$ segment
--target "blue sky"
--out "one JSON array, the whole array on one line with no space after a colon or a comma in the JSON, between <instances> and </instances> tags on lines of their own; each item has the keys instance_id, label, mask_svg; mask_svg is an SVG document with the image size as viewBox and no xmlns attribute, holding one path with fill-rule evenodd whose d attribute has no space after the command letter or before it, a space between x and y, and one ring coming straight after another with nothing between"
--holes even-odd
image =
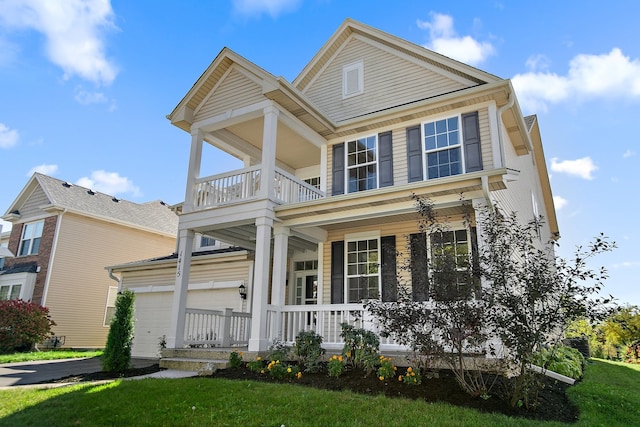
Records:
<instances>
[{"instance_id":1,"label":"blue sky","mask_svg":"<svg viewBox=\"0 0 640 427\"><path fill-rule=\"evenodd\" d=\"M597 260L610 271L606 290L622 302L640 305L640 255L637 249L640 233L636 218L640 180L640 137L633 133L640 113L640 2L634 1L479 1L469 2L434 1L242 0L220 1L31 0L0 0L0 211L5 212L35 170L139 203L159 199L171 204L183 201L191 136L172 126L165 118L225 45L268 71L292 81L347 16L475 66L500 77L513 79L524 114L538 114L562 238L559 254L566 257L601 231L617 242L619 248ZM211 155L206 173L223 172L237 167L223 155ZM11 224L2 221L5 232Z\"/></svg>"}]
</instances>

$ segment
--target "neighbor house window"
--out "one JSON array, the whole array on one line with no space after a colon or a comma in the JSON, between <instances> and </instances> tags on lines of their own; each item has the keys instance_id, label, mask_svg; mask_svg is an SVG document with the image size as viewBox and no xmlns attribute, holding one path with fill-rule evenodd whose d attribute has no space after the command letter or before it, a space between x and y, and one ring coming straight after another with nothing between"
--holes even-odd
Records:
<instances>
[{"instance_id":1,"label":"neighbor house window","mask_svg":"<svg viewBox=\"0 0 640 427\"><path fill-rule=\"evenodd\" d=\"M304 182L318 189L320 189L320 177L314 177L312 178L304 179Z\"/></svg>"},{"instance_id":2,"label":"neighbor house window","mask_svg":"<svg viewBox=\"0 0 640 427\"><path fill-rule=\"evenodd\" d=\"M363 61L343 66L343 83L342 87L343 91L343 98L347 98L353 96L363 93Z\"/></svg>"},{"instance_id":3,"label":"neighbor house window","mask_svg":"<svg viewBox=\"0 0 640 427\"><path fill-rule=\"evenodd\" d=\"M347 142L347 168L348 190L349 193L378 188L377 159L377 136L374 135Z\"/></svg>"},{"instance_id":4,"label":"neighbor house window","mask_svg":"<svg viewBox=\"0 0 640 427\"><path fill-rule=\"evenodd\" d=\"M44 221L40 221L36 222L27 224L23 227L19 250L19 256L33 255L38 253L39 248L44 224Z\"/></svg>"},{"instance_id":5,"label":"neighbor house window","mask_svg":"<svg viewBox=\"0 0 640 427\"><path fill-rule=\"evenodd\" d=\"M360 303L363 299L378 298L380 294L379 290L380 276L380 265L379 238L374 239L351 241L346 241L346 275L348 303Z\"/></svg>"},{"instance_id":6,"label":"neighbor house window","mask_svg":"<svg viewBox=\"0 0 640 427\"><path fill-rule=\"evenodd\" d=\"M109 287L106 304L105 314L104 319L103 326L107 327L110 326L111 321L115 314L115 308L118 291L118 287Z\"/></svg>"},{"instance_id":7,"label":"neighbor house window","mask_svg":"<svg viewBox=\"0 0 640 427\"><path fill-rule=\"evenodd\" d=\"M423 124L423 131L424 147L426 158L426 175L428 179L438 178L460 174L464 173L463 166L461 135L459 120L459 116L452 117Z\"/></svg>"},{"instance_id":8,"label":"neighbor house window","mask_svg":"<svg viewBox=\"0 0 640 427\"><path fill-rule=\"evenodd\" d=\"M15 284L13 285L5 285L0 287L0 300L15 300L19 298L21 290L22 284Z\"/></svg>"}]
</instances>

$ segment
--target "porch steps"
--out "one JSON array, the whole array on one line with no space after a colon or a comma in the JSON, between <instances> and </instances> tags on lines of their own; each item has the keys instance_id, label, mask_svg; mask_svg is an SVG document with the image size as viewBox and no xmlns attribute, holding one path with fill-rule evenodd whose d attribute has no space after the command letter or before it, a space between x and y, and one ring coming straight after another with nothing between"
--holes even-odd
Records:
<instances>
[{"instance_id":1,"label":"porch steps","mask_svg":"<svg viewBox=\"0 0 640 427\"><path fill-rule=\"evenodd\" d=\"M205 349L197 349L163 349L159 365L162 368L189 371L195 371L204 375L214 372L218 369L225 369L228 365L229 355L234 351L243 352L243 360L247 361L255 359L258 354L250 354L241 348L239 349L223 349L219 348Z\"/></svg>"}]
</instances>

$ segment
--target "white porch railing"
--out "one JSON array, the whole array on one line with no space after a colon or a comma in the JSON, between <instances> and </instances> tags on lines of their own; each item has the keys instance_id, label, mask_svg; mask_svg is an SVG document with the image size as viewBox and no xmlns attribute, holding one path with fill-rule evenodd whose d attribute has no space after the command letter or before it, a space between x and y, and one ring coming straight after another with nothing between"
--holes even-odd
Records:
<instances>
[{"instance_id":1,"label":"white porch railing","mask_svg":"<svg viewBox=\"0 0 640 427\"><path fill-rule=\"evenodd\" d=\"M365 310L362 304L334 304L330 305L302 305L268 306L267 313L267 339L272 340L277 339L291 345L300 331L308 331L312 330L323 337L323 347L341 349L344 343L340 336L342 323L347 323L356 327L373 331L379 335L380 331L371 315ZM401 346L391 339L380 337L380 345L387 350L407 350Z\"/></svg>"},{"instance_id":2,"label":"white porch railing","mask_svg":"<svg viewBox=\"0 0 640 427\"><path fill-rule=\"evenodd\" d=\"M184 345L192 345L216 347L247 346L249 341L251 313L234 312L229 308L222 310L210 310L187 308L185 315Z\"/></svg>"},{"instance_id":3,"label":"white porch railing","mask_svg":"<svg viewBox=\"0 0 640 427\"><path fill-rule=\"evenodd\" d=\"M252 167L197 179L194 188L194 210L200 210L241 201L249 201L258 197L262 185L261 174L261 164ZM285 204L318 199L324 197L324 193L292 175L276 167L273 199L281 203Z\"/></svg>"}]
</instances>

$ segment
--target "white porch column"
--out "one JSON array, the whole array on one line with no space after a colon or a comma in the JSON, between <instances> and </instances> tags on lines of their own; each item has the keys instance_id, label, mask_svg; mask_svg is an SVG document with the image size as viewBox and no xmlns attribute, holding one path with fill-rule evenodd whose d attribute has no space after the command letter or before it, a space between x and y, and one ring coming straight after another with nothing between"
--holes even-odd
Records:
<instances>
[{"instance_id":1,"label":"white porch column","mask_svg":"<svg viewBox=\"0 0 640 427\"><path fill-rule=\"evenodd\" d=\"M285 304L286 280L286 271L288 251L288 241L290 234L290 229L287 227L276 225L274 228L274 244L273 265L272 288L272 292L271 301L272 305L281 306Z\"/></svg>"},{"instance_id":2,"label":"white porch column","mask_svg":"<svg viewBox=\"0 0 640 427\"><path fill-rule=\"evenodd\" d=\"M186 303L187 298L193 241L195 234L193 230L180 230L178 237L178 255L174 290L169 333L167 337L167 348L182 348L184 341L184 334Z\"/></svg>"},{"instance_id":3,"label":"white porch column","mask_svg":"<svg viewBox=\"0 0 640 427\"><path fill-rule=\"evenodd\" d=\"M272 218L264 217L260 217L256 219L256 245L254 269L254 276L252 293L252 303L251 334L248 347L248 351L261 351L266 350L268 345L267 328L267 312L271 248L271 233L273 222Z\"/></svg>"},{"instance_id":4,"label":"white porch column","mask_svg":"<svg viewBox=\"0 0 640 427\"><path fill-rule=\"evenodd\" d=\"M186 183L185 200L183 207L183 213L192 212L194 209L194 205L195 187L196 181L199 177L201 164L204 135L200 129L196 129L192 131L192 139L189 160L189 165Z\"/></svg>"},{"instance_id":5,"label":"white porch column","mask_svg":"<svg viewBox=\"0 0 640 427\"><path fill-rule=\"evenodd\" d=\"M272 106L264 108L263 113L264 114L262 150L262 175L263 181L260 189L262 196L268 198L273 197L274 193L275 168L276 160L276 150L277 130L279 110Z\"/></svg>"}]
</instances>

